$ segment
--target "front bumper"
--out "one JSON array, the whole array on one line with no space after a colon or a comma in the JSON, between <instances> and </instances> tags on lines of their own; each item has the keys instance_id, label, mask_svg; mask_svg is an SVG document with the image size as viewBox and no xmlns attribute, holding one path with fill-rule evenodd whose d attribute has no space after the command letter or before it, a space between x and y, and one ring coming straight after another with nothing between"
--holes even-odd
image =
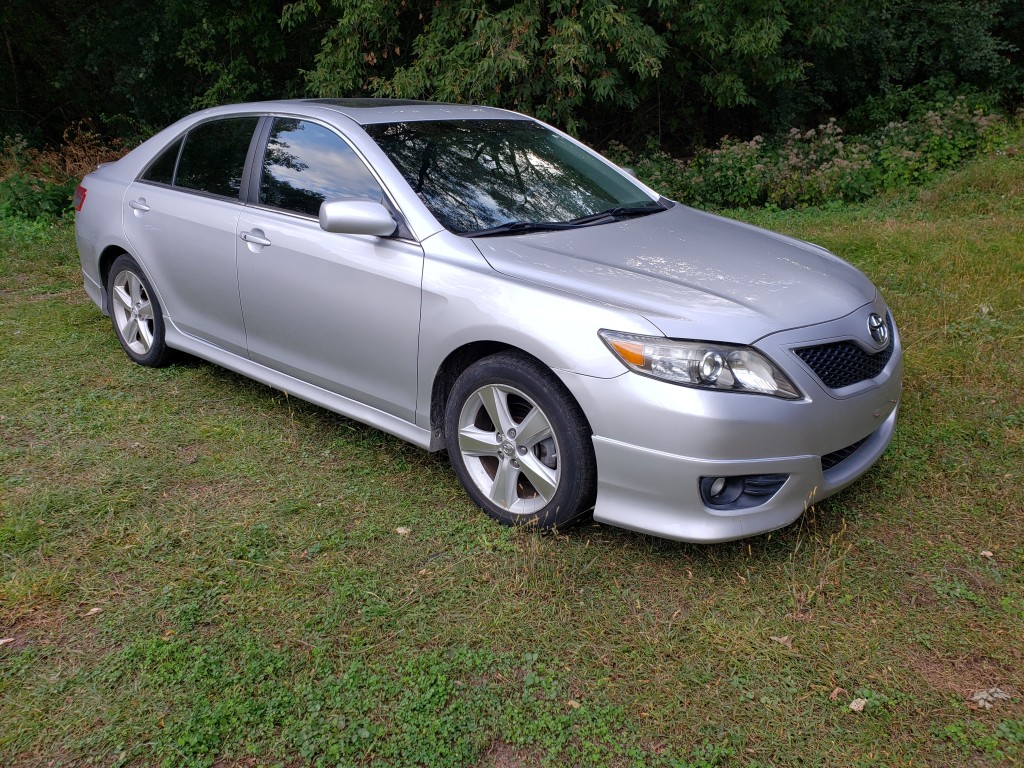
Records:
<instances>
[{"instance_id":1,"label":"front bumper","mask_svg":"<svg viewBox=\"0 0 1024 768\"><path fill-rule=\"evenodd\" d=\"M893 437L902 385L902 351L898 333L893 337L894 353L879 376L840 390L828 390L791 350L798 345L841 337L847 326L861 326L864 313L885 308L868 306L848 318L812 329L799 329L769 337L757 345L777 361L785 361L784 369L805 396L799 400L785 400L769 396L711 391L674 385L632 373L609 379L560 374L590 420L598 469L598 486L594 520L662 537L695 542L722 542L767 532L795 521L807 508L841 490L862 476L881 456ZM777 491L751 503L727 508L708 504L700 489L701 479L780 476L786 476Z\"/></svg>"},{"instance_id":2,"label":"front bumper","mask_svg":"<svg viewBox=\"0 0 1024 768\"><path fill-rule=\"evenodd\" d=\"M596 436L594 442L598 466L598 492L594 515L596 521L666 538L705 543L723 542L770 531L791 524L810 506L839 491L863 475L883 453L893 436L898 411L894 408L882 425L848 457L828 471L823 473L820 455L805 455L737 461L709 460L665 453ZM760 475L785 473L789 477L778 492L758 507L733 511L712 509L704 504L699 488L700 477Z\"/></svg>"}]
</instances>

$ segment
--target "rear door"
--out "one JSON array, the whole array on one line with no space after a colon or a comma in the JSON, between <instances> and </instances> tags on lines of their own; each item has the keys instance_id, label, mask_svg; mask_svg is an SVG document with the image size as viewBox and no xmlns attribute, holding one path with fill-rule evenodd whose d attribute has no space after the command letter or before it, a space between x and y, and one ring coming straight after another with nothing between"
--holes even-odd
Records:
<instances>
[{"instance_id":1,"label":"rear door","mask_svg":"<svg viewBox=\"0 0 1024 768\"><path fill-rule=\"evenodd\" d=\"M235 242L238 220L243 208L239 198L243 184L246 158L250 151L259 117L248 116L220 119L199 124L165 150L127 190L123 219L126 236L153 282L163 304L165 315L179 330L244 356L245 335L238 292Z\"/></svg>"},{"instance_id":2,"label":"rear door","mask_svg":"<svg viewBox=\"0 0 1024 768\"><path fill-rule=\"evenodd\" d=\"M251 359L412 422L415 412L417 355L423 251L417 243L400 237L384 238L323 232L318 223L319 206L324 200L353 199L383 200L384 194L378 182L351 146L332 129L311 120L276 117L256 157L255 202L238 219L236 238L239 292Z\"/></svg>"}]
</instances>

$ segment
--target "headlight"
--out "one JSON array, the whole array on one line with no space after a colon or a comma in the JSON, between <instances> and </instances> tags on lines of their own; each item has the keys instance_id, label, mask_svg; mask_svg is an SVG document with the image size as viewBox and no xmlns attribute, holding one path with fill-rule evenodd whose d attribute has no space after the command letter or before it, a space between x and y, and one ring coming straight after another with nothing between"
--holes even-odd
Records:
<instances>
[{"instance_id":1,"label":"headlight","mask_svg":"<svg viewBox=\"0 0 1024 768\"><path fill-rule=\"evenodd\" d=\"M799 399L800 395L795 386L770 360L751 348L700 341L679 341L663 338L601 330L599 335L612 352L632 371L677 384L715 390L765 394L787 399Z\"/></svg>"}]
</instances>

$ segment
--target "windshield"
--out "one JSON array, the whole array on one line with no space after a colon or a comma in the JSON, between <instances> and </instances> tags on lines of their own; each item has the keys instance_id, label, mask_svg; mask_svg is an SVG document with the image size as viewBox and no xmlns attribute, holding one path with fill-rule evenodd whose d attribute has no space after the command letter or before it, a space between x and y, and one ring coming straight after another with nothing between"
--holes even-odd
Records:
<instances>
[{"instance_id":1,"label":"windshield","mask_svg":"<svg viewBox=\"0 0 1024 768\"><path fill-rule=\"evenodd\" d=\"M527 231L555 224L570 226L614 221L616 216L642 209L645 214L664 208L636 185L569 140L535 122L524 120L441 120L365 125L365 130L376 141L441 224L454 233L469 235Z\"/></svg>"}]
</instances>

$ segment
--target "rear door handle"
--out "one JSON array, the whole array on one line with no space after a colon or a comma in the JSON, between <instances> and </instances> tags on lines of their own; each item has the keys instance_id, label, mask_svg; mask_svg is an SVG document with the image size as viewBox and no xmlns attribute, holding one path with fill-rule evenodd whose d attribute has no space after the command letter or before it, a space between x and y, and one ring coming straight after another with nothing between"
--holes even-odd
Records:
<instances>
[{"instance_id":1,"label":"rear door handle","mask_svg":"<svg viewBox=\"0 0 1024 768\"><path fill-rule=\"evenodd\" d=\"M150 211L150 206L146 202L145 198L140 198L136 200L131 200L129 203L129 207L137 211L146 212Z\"/></svg>"},{"instance_id":2,"label":"rear door handle","mask_svg":"<svg viewBox=\"0 0 1024 768\"><path fill-rule=\"evenodd\" d=\"M239 236L245 242L261 246L269 246L272 244L270 240L262 236L262 232L256 230L252 231L242 231Z\"/></svg>"}]
</instances>

